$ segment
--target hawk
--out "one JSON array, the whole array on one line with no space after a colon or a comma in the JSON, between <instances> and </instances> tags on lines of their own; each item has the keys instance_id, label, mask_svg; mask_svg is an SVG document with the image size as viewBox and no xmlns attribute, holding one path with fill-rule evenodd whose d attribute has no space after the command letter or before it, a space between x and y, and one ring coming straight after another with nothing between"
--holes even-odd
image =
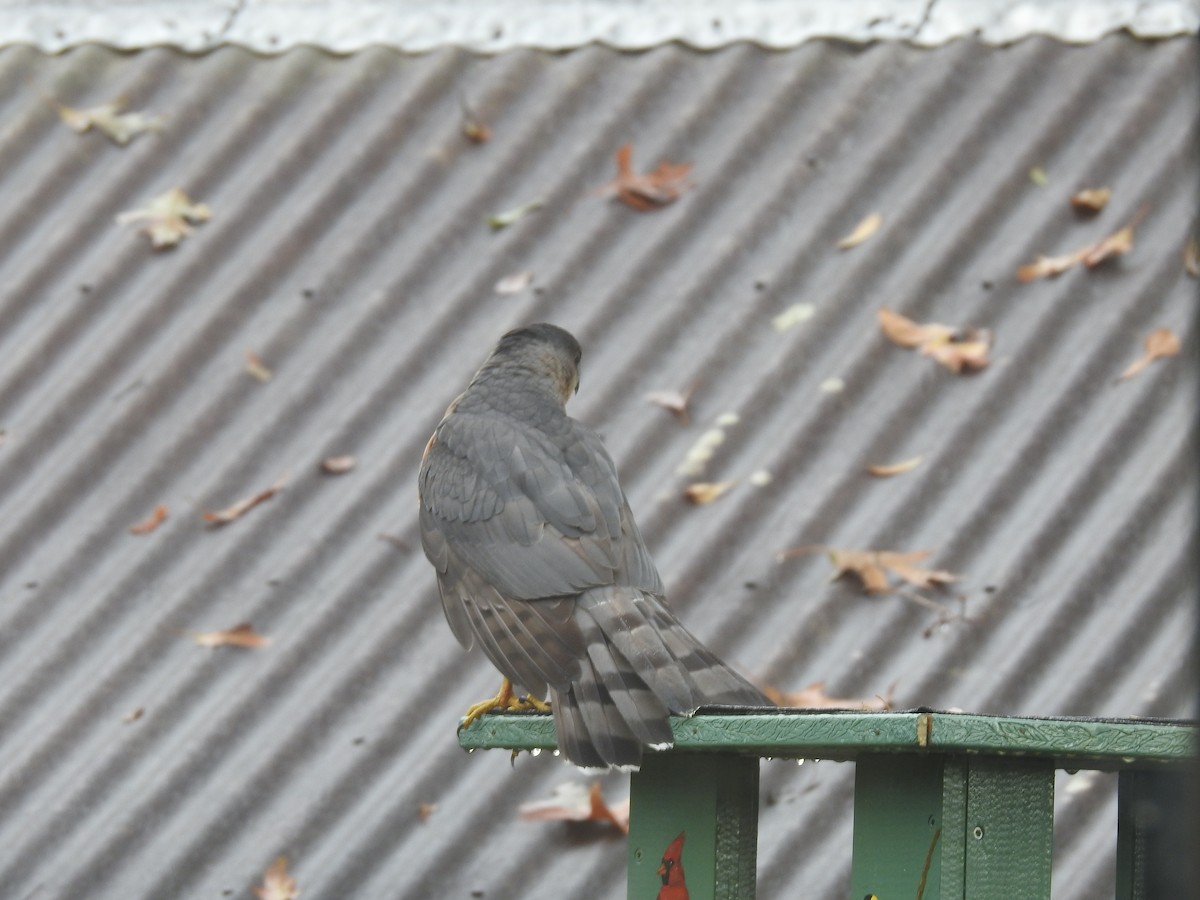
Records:
<instances>
[{"instance_id":1,"label":"hawk","mask_svg":"<svg viewBox=\"0 0 1200 900\"><path fill-rule=\"evenodd\" d=\"M466 650L476 643L505 678L498 696L472 709L468 717L499 707L512 707L513 689L540 700L550 694L559 749L572 763L585 768L637 768L645 746L663 750L674 743L668 716L693 713L701 705L769 706L764 694L722 662L683 627L666 604L663 585L633 517L613 461L596 432L566 414L565 403L578 390L581 347L570 333L552 324L536 324L506 333L463 393L452 402L426 446L419 473L420 527L423 550L436 570L443 610L453 633Z\"/></svg>"}]
</instances>

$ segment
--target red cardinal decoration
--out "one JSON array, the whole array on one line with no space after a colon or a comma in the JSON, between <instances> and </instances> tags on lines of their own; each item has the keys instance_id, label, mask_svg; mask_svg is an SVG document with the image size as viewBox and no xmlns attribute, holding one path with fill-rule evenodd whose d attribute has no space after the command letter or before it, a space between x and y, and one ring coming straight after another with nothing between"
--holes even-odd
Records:
<instances>
[{"instance_id":1,"label":"red cardinal decoration","mask_svg":"<svg viewBox=\"0 0 1200 900\"><path fill-rule=\"evenodd\" d=\"M663 882L657 896L657 900L689 900L689 896L685 881L685 876L682 864L682 856L685 833L681 832L669 845L663 855L661 863L657 871Z\"/></svg>"}]
</instances>

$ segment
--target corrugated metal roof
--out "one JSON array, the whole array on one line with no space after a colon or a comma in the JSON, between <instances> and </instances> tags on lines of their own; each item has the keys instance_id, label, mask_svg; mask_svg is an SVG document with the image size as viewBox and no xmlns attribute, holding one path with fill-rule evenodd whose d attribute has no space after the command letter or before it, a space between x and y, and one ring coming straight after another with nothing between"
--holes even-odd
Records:
<instances>
[{"instance_id":1,"label":"corrugated metal roof","mask_svg":"<svg viewBox=\"0 0 1200 900\"><path fill-rule=\"evenodd\" d=\"M1001 50L962 41L937 50L814 42L780 54L741 45L702 55L675 45L632 56L593 46L563 56L523 50L484 59L452 48L413 57L378 48L342 59L303 49L267 60L231 47L197 58L159 49L129 55L89 46L51 59L24 47L0 51L0 417L0 882L7 897L241 897L275 856L287 853L306 897L617 897L624 891L624 843L581 829L516 822L516 806L575 776L562 763L458 751L455 717L496 682L483 657L463 655L443 622L427 561L378 537L388 533L417 548L413 501L419 452L444 407L507 327L548 318L574 331L584 344L583 385L571 411L603 431L680 616L724 657L784 689L823 680L836 696L870 696L894 686L895 703L1023 714L1184 716L1193 713L1196 284L1184 275L1181 252L1197 207L1197 51L1193 39L1149 43L1116 36L1082 49L1035 38ZM763 897L843 895L849 874L851 767L765 763L759 887ZM839 581L819 554L776 562L779 549L812 544L935 551L931 563L961 574L969 621L932 629L936 615L896 595L870 597ZM1058 897L1093 897L1110 886L1115 807L1110 777L1060 794ZM992 367L961 379L881 338L874 315L884 304L918 319L987 326L997 335ZM696 189L663 211L643 215L592 193L613 176L613 151L629 140L640 169L664 159L694 162ZM213 219L162 255L112 217L175 185L212 207ZM118 149L96 134L70 134L43 98L86 107L118 97L169 117L165 130ZM1064 253L1113 231L1146 205L1133 251L1110 267L1019 285L1014 271L1040 253ZM727 412L737 414L704 477L742 482L709 507L687 506L676 468L701 433ZM273 642L259 651L203 650L179 633L251 622ZM1119 385L1113 381L1157 326L1179 333L1186 351ZM284 478L284 491L227 528L207 529L200 516ZM689 426L643 401L645 391L696 385ZM1078 187L1112 185L1111 208L1081 223L1066 204ZM493 126L492 142L474 147L460 136L460 94ZM847 253L833 244L874 209L885 217L880 234ZM921 454L925 463L895 480L870 479L863 466ZM499 233L484 218L537 197L543 208ZM814 305L814 317L780 334L771 319L796 302ZM316 470L322 457L351 453L359 468L338 478ZM161 502L171 517L150 536L126 531ZM530 269L535 287L499 297L497 279ZM248 348L275 371L267 384L243 371ZM765 489L745 480L760 468L774 475Z\"/></svg>"}]
</instances>

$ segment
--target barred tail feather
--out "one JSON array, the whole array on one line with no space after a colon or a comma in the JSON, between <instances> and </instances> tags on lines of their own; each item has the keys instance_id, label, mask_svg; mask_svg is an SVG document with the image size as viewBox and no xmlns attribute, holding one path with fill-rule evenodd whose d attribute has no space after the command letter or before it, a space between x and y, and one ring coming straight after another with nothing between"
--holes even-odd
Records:
<instances>
[{"instance_id":1,"label":"barred tail feather","mask_svg":"<svg viewBox=\"0 0 1200 900\"><path fill-rule=\"evenodd\" d=\"M760 691L728 667L687 632L657 597L628 587L611 586L589 590L579 597L576 618L588 649L576 680L554 691L556 732L561 751L575 764L587 768L609 766L632 768L640 765L643 746L664 747L674 742L668 717L673 713L688 715L704 704L766 706L771 704Z\"/></svg>"}]
</instances>

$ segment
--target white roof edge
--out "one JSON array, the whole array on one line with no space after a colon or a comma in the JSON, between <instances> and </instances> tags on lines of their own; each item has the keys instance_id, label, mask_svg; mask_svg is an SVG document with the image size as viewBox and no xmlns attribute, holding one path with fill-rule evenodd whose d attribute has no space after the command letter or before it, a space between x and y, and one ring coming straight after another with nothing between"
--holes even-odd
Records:
<instances>
[{"instance_id":1,"label":"white roof edge","mask_svg":"<svg viewBox=\"0 0 1200 900\"><path fill-rule=\"evenodd\" d=\"M452 44L488 54L523 46L562 51L596 42L622 49L643 49L672 41L707 50L743 40L772 48L789 48L814 38L838 38L850 41L900 40L930 47L969 35L990 44L1007 44L1032 35L1046 35L1071 43L1090 43L1121 29L1143 38L1163 38L1200 32L1200 0L1027 0L1023 2L983 0L698 0L685 4L622 0L444 0L426 3L378 0L79 0L0 0L0 45L29 44L51 53L90 42L126 49L165 45L196 53L230 43L263 53L276 53L304 44L336 53L351 53L373 45L417 52Z\"/></svg>"}]
</instances>

